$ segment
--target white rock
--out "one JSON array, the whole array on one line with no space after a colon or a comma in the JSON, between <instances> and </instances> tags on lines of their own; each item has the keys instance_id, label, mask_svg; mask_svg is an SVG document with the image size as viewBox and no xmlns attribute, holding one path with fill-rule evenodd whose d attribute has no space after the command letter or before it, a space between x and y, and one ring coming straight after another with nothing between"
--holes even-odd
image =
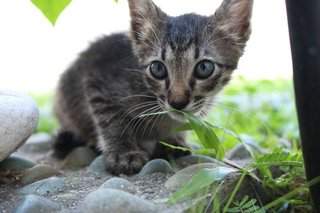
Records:
<instances>
[{"instance_id":1,"label":"white rock","mask_svg":"<svg viewBox=\"0 0 320 213\"><path fill-rule=\"evenodd\" d=\"M37 106L33 99L24 93L20 92L14 92L6 90L0 90L0 162L7 157L24 143L33 132L37 126L38 123L39 113Z\"/></svg>"}]
</instances>

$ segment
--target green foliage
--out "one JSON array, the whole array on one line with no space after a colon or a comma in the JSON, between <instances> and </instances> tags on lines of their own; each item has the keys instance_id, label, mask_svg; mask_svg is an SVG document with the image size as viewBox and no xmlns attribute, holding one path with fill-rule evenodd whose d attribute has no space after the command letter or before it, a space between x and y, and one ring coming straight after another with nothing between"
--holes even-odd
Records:
<instances>
[{"instance_id":1,"label":"green foliage","mask_svg":"<svg viewBox=\"0 0 320 213\"><path fill-rule=\"evenodd\" d=\"M191 114L185 113L183 113L184 115L187 119L190 126L193 130L197 136L201 145L202 145L204 149L211 149L215 150L215 155L214 157L219 160L223 160L223 159L225 155L225 151L223 145L211 127L208 123L203 121L195 116Z\"/></svg>"},{"instance_id":2,"label":"green foliage","mask_svg":"<svg viewBox=\"0 0 320 213\"><path fill-rule=\"evenodd\" d=\"M39 108L40 114L39 122L37 127L36 132L45 132L50 134L54 132L58 127L58 123L53 114L53 108L52 110L53 102L53 97L52 93L48 94L40 94L42 95L31 94L31 95L35 100Z\"/></svg>"},{"instance_id":3,"label":"green foliage","mask_svg":"<svg viewBox=\"0 0 320 213\"><path fill-rule=\"evenodd\" d=\"M301 151L295 152L287 152L283 151L283 147L278 147L280 148L275 148L271 153L267 153L257 158L255 162L249 165L248 166L252 168L256 168L260 169L261 172L264 173L265 169L270 168L271 166L292 167L303 167L303 162L302 155Z\"/></svg>"},{"instance_id":4,"label":"green foliage","mask_svg":"<svg viewBox=\"0 0 320 213\"><path fill-rule=\"evenodd\" d=\"M54 26L58 18L65 8L70 4L72 0L31 0L31 1L43 14L51 23Z\"/></svg>"},{"instance_id":5,"label":"green foliage","mask_svg":"<svg viewBox=\"0 0 320 213\"><path fill-rule=\"evenodd\" d=\"M264 213L265 211L265 210L260 208L260 206L255 205L257 201L256 199L252 199L248 200L249 198L247 195L246 196L245 195L241 201L242 202L236 201L232 203L236 206L232 208L229 208L225 211L228 213L236 213L240 212L245 213Z\"/></svg>"},{"instance_id":6,"label":"green foliage","mask_svg":"<svg viewBox=\"0 0 320 213\"><path fill-rule=\"evenodd\" d=\"M31 1L43 14L50 22L53 26L54 26L61 13L62 13L71 2L73 0L31 0ZM120 2L118 0L114 0L115 4L116 3Z\"/></svg>"}]
</instances>

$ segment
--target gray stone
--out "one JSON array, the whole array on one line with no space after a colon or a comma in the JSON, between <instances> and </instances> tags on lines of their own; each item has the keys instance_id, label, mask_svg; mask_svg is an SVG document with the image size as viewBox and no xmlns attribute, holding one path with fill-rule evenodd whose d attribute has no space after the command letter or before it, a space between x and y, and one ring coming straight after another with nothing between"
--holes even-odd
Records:
<instances>
[{"instance_id":1,"label":"gray stone","mask_svg":"<svg viewBox=\"0 0 320 213\"><path fill-rule=\"evenodd\" d=\"M260 182L257 179L247 175L244 179L240 184L240 186L233 199L233 201L238 201L240 202L243 198L245 195L249 196L249 200L252 199L256 199L260 202L256 204L258 205L260 204L265 205L271 202L264 191L262 187ZM233 172L235 173L231 173L227 176L219 187L218 195L220 202L221 206L224 206L233 191L238 183L242 175L240 172Z\"/></svg>"},{"instance_id":2,"label":"gray stone","mask_svg":"<svg viewBox=\"0 0 320 213\"><path fill-rule=\"evenodd\" d=\"M102 155L100 156L98 156L89 166L87 170L87 171L91 172L102 173L106 173L104 160Z\"/></svg>"},{"instance_id":3,"label":"gray stone","mask_svg":"<svg viewBox=\"0 0 320 213\"><path fill-rule=\"evenodd\" d=\"M61 172L50 166L44 165L36 165L35 167L31 168L28 170L26 172L21 178L21 183L24 185L40 180L46 178L54 176L61 175Z\"/></svg>"},{"instance_id":4,"label":"gray stone","mask_svg":"<svg viewBox=\"0 0 320 213\"><path fill-rule=\"evenodd\" d=\"M129 193L115 189L99 189L87 195L84 200L81 206L81 212L84 213L90 212L93 213L118 212L116 213L151 213L156 212L156 206L152 203L148 201L142 199Z\"/></svg>"},{"instance_id":5,"label":"gray stone","mask_svg":"<svg viewBox=\"0 0 320 213\"><path fill-rule=\"evenodd\" d=\"M4 90L0 90L0 129L0 162L6 158L23 144L33 132L37 126L39 116L39 112L36 104L32 98L25 94L20 92L15 92Z\"/></svg>"},{"instance_id":6,"label":"gray stone","mask_svg":"<svg viewBox=\"0 0 320 213\"><path fill-rule=\"evenodd\" d=\"M219 166L221 166L220 165L213 163L201 163L203 164L199 164L193 165L179 171L172 176L167 180L164 187L170 191L175 191L185 184L196 174L201 170L205 168L215 168Z\"/></svg>"},{"instance_id":7,"label":"gray stone","mask_svg":"<svg viewBox=\"0 0 320 213\"><path fill-rule=\"evenodd\" d=\"M36 165L36 163L32 161L22 158L18 157L10 156L0 163L0 171L4 171L9 170L11 171L16 170L21 170L30 168Z\"/></svg>"},{"instance_id":8,"label":"gray stone","mask_svg":"<svg viewBox=\"0 0 320 213\"><path fill-rule=\"evenodd\" d=\"M178 158L175 161L175 165L178 169L182 169L195 164L206 163L214 163L221 166L226 166L224 163L210 157L201 155L193 154L194 155L189 155Z\"/></svg>"},{"instance_id":9,"label":"gray stone","mask_svg":"<svg viewBox=\"0 0 320 213\"><path fill-rule=\"evenodd\" d=\"M128 192L132 194L135 194L137 191L134 185L130 182L129 181L122 178L118 178L116 177L108 180L101 185L100 188L111 188L120 190Z\"/></svg>"},{"instance_id":10,"label":"gray stone","mask_svg":"<svg viewBox=\"0 0 320 213\"><path fill-rule=\"evenodd\" d=\"M55 212L60 210L61 208L61 206L45 198L35 195L27 195L18 202L15 207L13 211L13 213L38 213Z\"/></svg>"},{"instance_id":11,"label":"gray stone","mask_svg":"<svg viewBox=\"0 0 320 213\"><path fill-rule=\"evenodd\" d=\"M239 143L232 149L228 152L226 158L230 160L239 160L250 159L252 158L249 151L247 149L243 143ZM247 142L249 143L245 143L246 145L254 151L261 153L261 149L256 145L258 144L251 142Z\"/></svg>"},{"instance_id":12,"label":"gray stone","mask_svg":"<svg viewBox=\"0 0 320 213\"><path fill-rule=\"evenodd\" d=\"M43 195L52 195L64 190L66 186L65 179L57 177L52 177L50 178L44 179L33 183L23 187L17 190L17 194L26 195L30 194Z\"/></svg>"},{"instance_id":13,"label":"gray stone","mask_svg":"<svg viewBox=\"0 0 320 213\"><path fill-rule=\"evenodd\" d=\"M173 170L170 164L166 160L160 159L155 159L150 161L141 169L140 173L139 171L139 176L142 177L149 174L156 173L165 173L165 174L173 172Z\"/></svg>"},{"instance_id":14,"label":"gray stone","mask_svg":"<svg viewBox=\"0 0 320 213\"><path fill-rule=\"evenodd\" d=\"M52 148L52 137L50 134L44 133L36 133L32 135L31 136L28 140L27 140L25 144L19 148L19 151L28 152L28 153L33 152L47 152L51 150Z\"/></svg>"},{"instance_id":15,"label":"gray stone","mask_svg":"<svg viewBox=\"0 0 320 213\"><path fill-rule=\"evenodd\" d=\"M89 148L85 147L78 147L70 152L64 161L64 166L65 168L76 169L85 167L89 165L97 156L97 155L94 151Z\"/></svg>"}]
</instances>

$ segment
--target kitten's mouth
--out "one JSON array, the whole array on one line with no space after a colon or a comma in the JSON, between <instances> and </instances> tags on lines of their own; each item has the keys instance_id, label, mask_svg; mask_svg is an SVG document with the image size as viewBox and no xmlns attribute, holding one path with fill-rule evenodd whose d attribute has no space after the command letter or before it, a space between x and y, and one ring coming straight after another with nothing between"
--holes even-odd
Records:
<instances>
[{"instance_id":1,"label":"kitten's mouth","mask_svg":"<svg viewBox=\"0 0 320 213\"><path fill-rule=\"evenodd\" d=\"M171 118L177 121L182 123L186 123L187 121L187 120L184 115L183 112L178 112L180 111L172 110L174 111L169 111L168 114Z\"/></svg>"}]
</instances>

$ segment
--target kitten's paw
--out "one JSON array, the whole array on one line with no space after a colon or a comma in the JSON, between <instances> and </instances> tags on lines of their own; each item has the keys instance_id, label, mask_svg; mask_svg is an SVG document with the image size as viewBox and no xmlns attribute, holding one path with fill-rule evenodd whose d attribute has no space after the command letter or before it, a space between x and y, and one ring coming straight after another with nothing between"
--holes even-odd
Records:
<instances>
[{"instance_id":1,"label":"kitten's paw","mask_svg":"<svg viewBox=\"0 0 320 213\"><path fill-rule=\"evenodd\" d=\"M143 166L149 161L149 157L147 153L143 151L139 150L140 151L128 151L128 152L113 154L115 153L106 153L104 154L106 171L111 173L115 175L123 174L130 175L134 174L140 171Z\"/></svg>"}]
</instances>

